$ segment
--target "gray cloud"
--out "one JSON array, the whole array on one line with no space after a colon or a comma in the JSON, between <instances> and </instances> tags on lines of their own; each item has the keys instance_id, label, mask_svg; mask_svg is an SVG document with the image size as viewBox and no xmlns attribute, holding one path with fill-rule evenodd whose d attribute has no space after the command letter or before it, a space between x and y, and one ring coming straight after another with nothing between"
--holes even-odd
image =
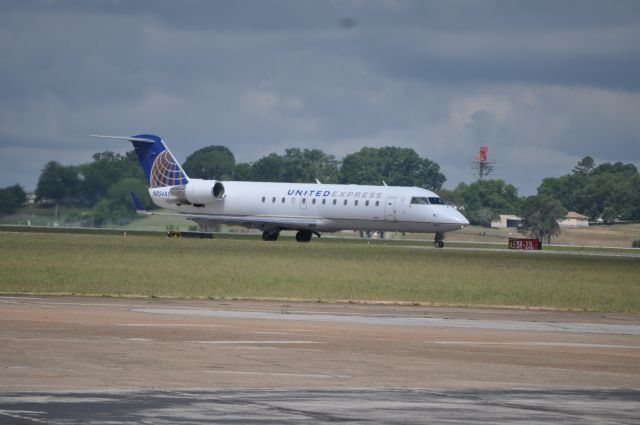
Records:
<instances>
[{"instance_id":1,"label":"gray cloud","mask_svg":"<svg viewBox=\"0 0 640 425\"><path fill-rule=\"evenodd\" d=\"M339 157L367 146L397 145L410 147L441 165L451 187L471 179L469 162L481 144L490 145L490 154L497 162L497 176L517 185L522 193L533 193L543 177L567 173L585 154L602 161L640 162L640 4L633 1L432 2L418 1L281 1L256 2L190 1L130 1L1 2L0 13L0 187L18 182L33 190L41 168L51 158L68 164L89 161L92 153L109 149L123 151L129 147L116 143L88 139L87 134L98 132L125 135L151 131L164 137L180 160L203 145L226 144L244 162L293 146L320 148Z\"/></svg>"}]
</instances>

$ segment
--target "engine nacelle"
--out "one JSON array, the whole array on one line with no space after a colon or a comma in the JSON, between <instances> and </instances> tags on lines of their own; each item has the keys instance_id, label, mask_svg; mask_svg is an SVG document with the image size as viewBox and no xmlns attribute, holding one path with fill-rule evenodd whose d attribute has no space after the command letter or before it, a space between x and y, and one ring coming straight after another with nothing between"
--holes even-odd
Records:
<instances>
[{"instance_id":1,"label":"engine nacelle","mask_svg":"<svg viewBox=\"0 0 640 425\"><path fill-rule=\"evenodd\" d=\"M196 205L202 205L207 204L224 199L225 195L225 189L223 183L219 181L212 180L190 179L186 185L175 186L170 189L170 193L177 198L178 202L189 203Z\"/></svg>"}]
</instances>

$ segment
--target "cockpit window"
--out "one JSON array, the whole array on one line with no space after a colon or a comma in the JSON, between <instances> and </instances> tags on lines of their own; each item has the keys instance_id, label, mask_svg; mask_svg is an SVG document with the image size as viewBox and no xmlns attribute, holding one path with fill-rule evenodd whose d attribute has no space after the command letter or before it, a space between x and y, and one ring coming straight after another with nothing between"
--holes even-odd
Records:
<instances>
[{"instance_id":1,"label":"cockpit window","mask_svg":"<svg viewBox=\"0 0 640 425\"><path fill-rule=\"evenodd\" d=\"M411 204L429 204L429 201L427 197L412 197L411 202Z\"/></svg>"},{"instance_id":2,"label":"cockpit window","mask_svg":"<svg viewBox=\"0 0 640 425\"><path fill-rule=\"evenodd\" d=\"M430 204L434 204L443 205L446 203L440 198L438 197L429 197L428 199Z\"/></svg>"}]
</instances>

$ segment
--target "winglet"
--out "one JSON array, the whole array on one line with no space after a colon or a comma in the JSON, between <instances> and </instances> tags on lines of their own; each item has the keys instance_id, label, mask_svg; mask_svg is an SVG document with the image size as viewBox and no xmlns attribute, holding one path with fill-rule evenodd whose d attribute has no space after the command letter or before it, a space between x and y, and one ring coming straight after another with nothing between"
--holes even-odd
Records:
<instances>
[{"instance_id":1,"label":"winglet","mask_svg":"<svg viewBox=\"0 0 640 425\"><path fill-rule=\"evenodd\" d=\"M150 214L148 213L150 212L146 211L138 197L136 196L134 192L130 192L131 197L135 208L137 213L142 214Z\"/></svg>"}]
</instances>

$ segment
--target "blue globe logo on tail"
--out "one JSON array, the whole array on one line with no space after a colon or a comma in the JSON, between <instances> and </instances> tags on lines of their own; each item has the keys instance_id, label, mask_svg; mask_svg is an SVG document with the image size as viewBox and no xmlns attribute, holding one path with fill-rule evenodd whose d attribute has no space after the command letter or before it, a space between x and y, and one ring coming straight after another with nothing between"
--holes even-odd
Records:
<instances>
[{"instance_id":1,"label":"blue globe logo on tail","mask_svg":"<svg viewBox=\"0 0 640 425\"><path fill-rule=\"evenodd\" d=\"M157 155L153 163L149 177L150 187L154 188L181 185L186 183L186 177L181 168L176 162L168 150L165 150Z\"/></svg>"}]
</instances>

